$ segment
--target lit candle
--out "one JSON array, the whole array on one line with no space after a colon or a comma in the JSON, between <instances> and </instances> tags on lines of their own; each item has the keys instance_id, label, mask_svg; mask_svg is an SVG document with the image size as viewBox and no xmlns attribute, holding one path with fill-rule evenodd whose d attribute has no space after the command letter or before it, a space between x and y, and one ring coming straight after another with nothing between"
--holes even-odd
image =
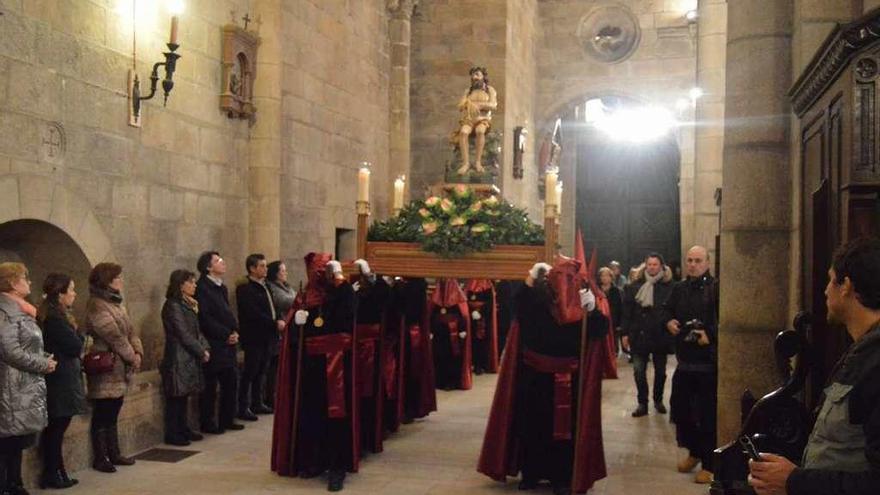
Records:
<instances>
[{"instance_id":1,"label":"lit candle","mask_svg":"<svg viewBox=\"0 0 880 495\"><path fill-rule=\"evenodd\" d=\"M556 206L556 189L558 178L558 174L556 168L551 168L547 170L545 177L545 205L550 206Z\"/></svg>"},{"instance_id":2,"label":"lit candle","mask_svg":"<svg viewBox=\"0 0 880 495\"><path fill-rule=\"evenodd\" d=\"M179 19L177 15L171 17L171 28L170 39L169 44L177 44L178 36L178 27Z\"/></svg>"},{"instance_id":3,"label":"lit candle","mask_svg":"<svg viewBox=\"0 0 880 495\"><path fill-rule=\"evenodd\" d=\"M369 202L369 186L370 170L367 166L363 166L359 169L358 176L358 195L357 200L364 202Z\"/></svg>"},{"instance_id":4,"label":"lit candle","mask_svg":"<svg viewBox=\"0 0 880 495\"><path fill-rule=\"evenodd\" d=\"M563 182L559 181L555 189L555 202L554 204L559 208L561 207L561 203L563 190Z\"/></svg>"},{"instance_id":5,"label":"lit candle","mask_svg":"<svg viewBox=\"0 0 880 495\"><path fill-rule=\"evenodd\" d=\"M402 175L395 180L394 185L393 210L399 210L403 208L404 199L404 195L405 181Z\"/></svg>"}]
</instances>

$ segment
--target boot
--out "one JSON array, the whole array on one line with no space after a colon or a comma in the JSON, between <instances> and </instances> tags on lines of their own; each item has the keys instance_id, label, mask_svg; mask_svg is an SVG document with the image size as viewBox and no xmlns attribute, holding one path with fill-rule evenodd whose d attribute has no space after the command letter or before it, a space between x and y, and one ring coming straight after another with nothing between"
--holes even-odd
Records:
<instances>
[{"instance_id":1,"label":"boot","mask_svg":"<svg viewBox=\"0 0 880 495\"><path fill-rule=\"evenodd\" d=\"M71 487L74 484L66 481L61 475L60 469L44 472L40 481L40 488L43 489L49 488L56 489L62 489Z\"/></svg>"},{"instance_id":2,"label":"boot","mask_svg":"<svg viewBox=\"0 0 880 495\"><path fill-rule=\"evenodd\" d=\"M668 412L666 407L665 406L662 402L663 401L656 401L655 404L655 410L660 414L665 414Z\"/></svg>"},{"instance_id":3,"label":"boot","mask_svg":"<svg viewBox=\"0 0 880 495\"><path fill-rule=\"evenodd\" d=\"M647 404L643 404L641 402L638 406L631 414L632 417L642 417L647 415L648 413Z\"/></svg>"},{"instance_id":4,"label":"boot","mask_svg":"<svg viewBox=\"0 0 880 495\"><path fill-rule=\"evenodd\" d=\"M59 473L64 481L72 486L76 485L79 481L69 476L64 465L63 459L59 471Z\"/></svg>"},{"instance_id":5,"label":"boot","mask_svg":"<svg viewBox=\"0 0 880 495\"><path fill-rule=\"evenodd\" d=\"M713 473L702 468L695 476L695 483L700 484L710 484L713 480Z\"/></svg>"},{"instance_id":6,"label":"boot","mask_svg":"<svg viewBox=\"0 0 880 495\"><path fill-rule=\"evenodd\" d=\"M118 431L118 427L115 425L108 429L107 437L108 439L108 455L112 464L118 466L130 466L135 464L135 460L131 458L122 456L119 448Z\"/></svg>"},{"instance_id":7,"label":"boot","mask_svg":"<svg viewBox=\"0 0 880 495\"><path fill-rule=\"evenodd\" d=\"M328 483L327 487L328 491L333 492L337 492L342 490L345 476L345 471L341 470L331 470L328 474Z\"/></svg>"},{"instance_id":8,"label":"boot","mask_svg":"<svg viewBox=\"0 0 880 495\"><path fill-rule=\"evenodd\" d=\"M94 458L92 468L100 472L109 473L115 473L116 469L109 459L108 452L108 443L107 439L106 428L99 428L92 431L93 454Z\"/></svg>"},{"instance_id":9,"label":"boot","mask_svg":"<svg viewBox=\"0 0 880 495\"><path fill-rule=\"evenodd\" d=\"M687 457L679 461L677 467L678 472L682 473L686 473L690 472L700 463L700 459L689 455Z\"/></svg>"}]
</instances>

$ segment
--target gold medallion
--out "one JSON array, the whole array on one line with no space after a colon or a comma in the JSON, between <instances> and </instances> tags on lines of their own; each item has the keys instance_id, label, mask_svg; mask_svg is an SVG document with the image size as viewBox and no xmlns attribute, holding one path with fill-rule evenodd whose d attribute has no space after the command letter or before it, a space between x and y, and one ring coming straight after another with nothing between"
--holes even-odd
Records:
<instances>
[{"instance_id":1,"label":"gold medallion","mask_svg":"<svg viewBox=\"0 0 880 495\"><path fill-rule=\"evenodd\" d=\"M441 308L440 311L440 313L444 315L447 314L447 309L445 308Z\"/></svg>"},{"instance_id":2,"label":"gold medallion","mask_svg":"<svg viewBox=\"0 0 880 495\"><path fill-rule=\"evenodd\" d=\"M314 321L313 323L315 327L319 328L323 327L324 323L324 321L322 317L320 316L318 316Z\"/></svg>"}]
</instances>

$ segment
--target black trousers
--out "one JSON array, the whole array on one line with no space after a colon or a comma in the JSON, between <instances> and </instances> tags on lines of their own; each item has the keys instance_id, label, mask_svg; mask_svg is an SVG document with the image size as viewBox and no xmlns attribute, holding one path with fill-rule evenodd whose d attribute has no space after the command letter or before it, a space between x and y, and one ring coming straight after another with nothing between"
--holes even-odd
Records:
<instances>
[{"instance_id":1,"label":"black trousers","mask_svg":"<svg viewBox=\"0 0 880 495\"><path fill-rule=\"evenodd\" d=\"M180 396L176 397L166 397L165 412L165 439L187 439L190 431L188 420L188 412L189 396Z\"/></svg>"},{"instance_id":2,"label":"black trousers","mask_svg":"<svg viewBox=\"0 0 880 495\"><path fill-rule=\"evenodd\" d=\"M655 404L662 404L666 379L667 353L632 353L634 377L637 389L637 398L639 404L648 404L647 363L653 358L654 371L653 398Z\"/></svg>"},{"instance_id":3,"label":"black trousers","mask_svg":"<svg viewBox=\"0 0 880 495\"><path fill-rule=\"evenodd\" d=\"M21 472L22 456L22 451L30 446L34 443L35 434L29 434L27 435L0 438L0 490L7 487L16 486L22 487L23 483Z\"/></svg>"},{"instance_id":4,"label":"black trousers","mask_svg":"<svg viewBox=\"0 0 880 495\"><path fill-rule=\"evenodd\" d=\"M672 383L671 420L676 426L676 435L679 446L688 449L691 456L701 460L702 468L709 471L713 470L713 451L716 445L716 438L717 374L713 372L702 372L677 369L674 374Z\"/></svg>"},{"instance_id":5,"label":"black trousers","mask_svg":"<svg viewBox=\"0 0 880 495\"><path fill-rule=\"evenodd\" d=\"M269 363L270 355L269 345L265 344L251 344L243 346L244 352L244 367L239 387L238 406L240 412L248 408L262 403L262 389L264 377Z\"/></svg>"},{"instance_id":6,"label":"black trousers","mask_svg":"<svg viewBox=\"0 0 880 495\"><path fill-rule=\"evenodd\" d=\"M64 467L63 454L63 443L64 435L71 421L71 416L63 417L49 417L48 421L48 425L43 432L42 436L43 448L43 468L45 473L53 473Z\"/></svg>"},{"instance_id":7,"label":"black trousers","mask_svg":"<svg viewBox=\"0 0 880 495\"><path fill-rule=\"evenodd\" d=\"M200 397L200 427L204 429L218 425L224 427L232 424L235 416L236 388L237 373L234 366L216 369L209 366L204 367L205 387ZM218 385L220 390L219 412L217 405L217 395Z\"/></svg>"},{"instance_id":8,"label":"black trousers","mask_svg":"<svg viewBox=\"0 0 880 495\"><path fill-rule=\"evenodd\" d=\"M111 428L116 427L120 410L123 404L124 397L119 398L105 399L96 399L92 401L94 406L91 424L92 432L104 428Z\"/></svg>"}]
</instances>

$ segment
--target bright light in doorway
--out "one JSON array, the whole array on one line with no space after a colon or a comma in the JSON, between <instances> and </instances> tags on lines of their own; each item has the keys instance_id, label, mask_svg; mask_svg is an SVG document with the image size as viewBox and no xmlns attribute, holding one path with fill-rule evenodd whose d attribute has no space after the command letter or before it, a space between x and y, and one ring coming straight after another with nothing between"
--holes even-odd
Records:
<instances>
[{"instance_id":1,"label":"bright light in doorway","mask_svg":"<svg viewBox=\"0 0 880 495\"><path fill-rule=\"evenodd\" d=\"M695 88L690 89L689 94L690 98L695 101L703 96L704 96L704 92L702 88L697 87L693 87Z\"/></svg>"},{"instance_id":2,"label":"bright light in doorway","mask_svg":"<svg viewBox=\"0 0 880 495\"><path fill-rule=\"evenodd\" d=\"M621 109L605 115L602 119L596 122L596 127L613 139L635 142L644 142L654 140L667 134L676 124L676 120L669 110L662 107L642 107L638 108Z\"/></svg>"},{"instance_id":3,"label":"bright light in doorway","mask_svg":"<svg viewBox=\"0 0 880 495\"><path fill-rule=\"evenodd\" d=\"M693 23L697 21L698 17L698 10L694 9L690 10L688 10L685 15L686 20L690 23Z\"/></svg>"},{"instance_id":4,"label":"bright light in doorway","mask_svg":"<svg viewBox=\"0 0 880 495\"><path fill-rule=\"evenodd\" d=\"M585 108L585 121L588 123L595 123L603 119L606 114L606 110L602 100L597 98L586 101Z\"/></svg>"},{"instance_id":5,"label":"bright light in doorway","mask_svg":"<svg viewBox=\"0 0 880 495\"><path fill-rule=\"evenodd\" d=\"M180 15L184 13L185 7L183 0L167 0L167 7L170 14L175 15Z\"/></svg>"}]
</instances>

